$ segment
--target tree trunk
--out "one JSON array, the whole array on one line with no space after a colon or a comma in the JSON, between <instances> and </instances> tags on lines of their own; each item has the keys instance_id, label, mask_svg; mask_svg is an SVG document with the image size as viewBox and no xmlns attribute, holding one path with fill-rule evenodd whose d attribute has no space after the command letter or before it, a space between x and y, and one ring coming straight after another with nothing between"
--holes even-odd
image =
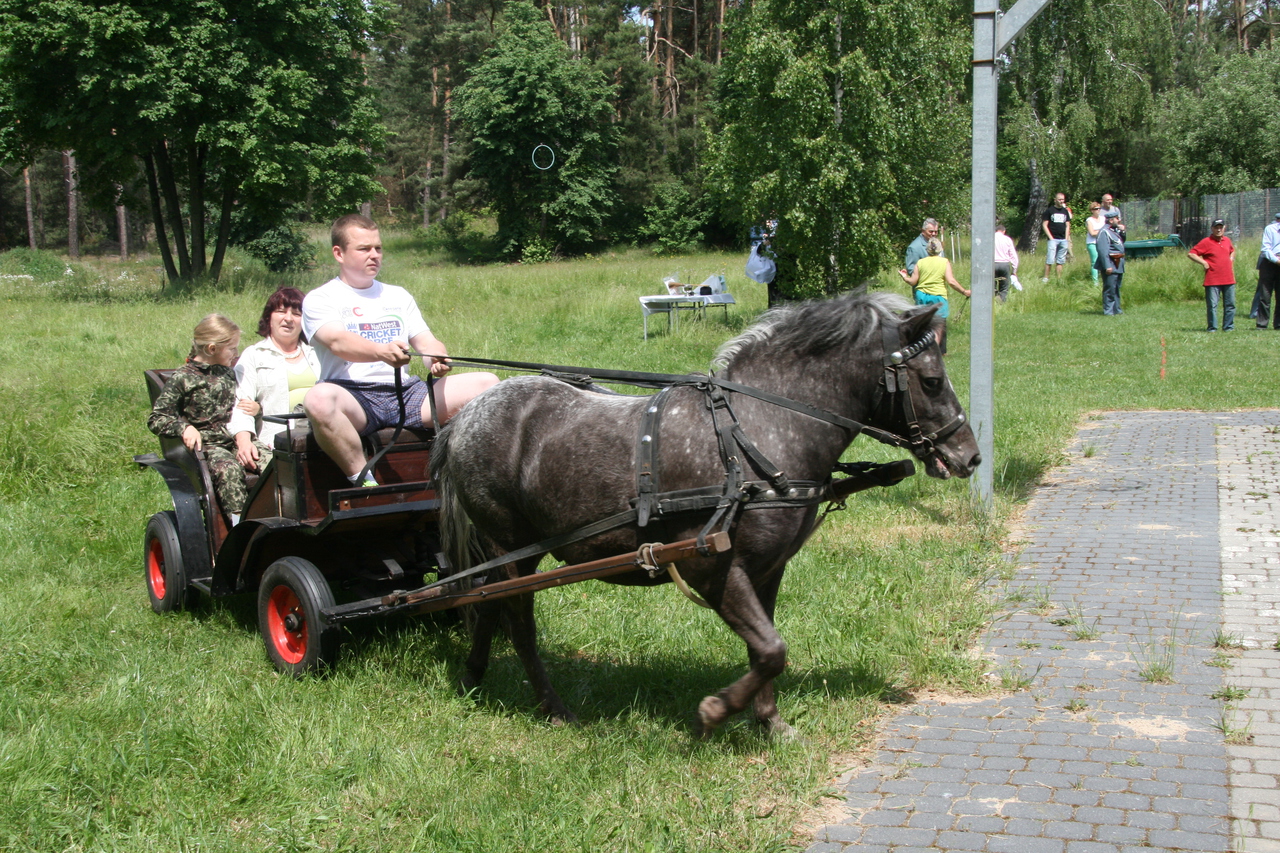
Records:
<instances>
[{"instance_id":1,"label":"tree trunk","mask_svg":"<svg viewBox=\"0 0 1280 853\"><path fill-rule=\"evenodd\" d=\"M66 150L62 152L67 196L68 216L68 253L72 259L79 259L80 255L78 236L79 219L78 214L78 182L77 169L74 151Z\"/></svg>"},{"instance_id":2,"label":"tree trunk","mask_svg":"<svg viewBox=\"0 0 1280 853\"><path fill-rule=\"evenodd\" d=\"M189 217L191 237L192 274L197 277L206 273L206 250L204 197L206 146L202 143L197 143L190 149L188 157L189 183Z\"/></svg>"},{"instance_id":3,"label":"tree trunk","mask_svg":"<svg viewBox=\"0 0 1280 853\"><path fill-rule=\"evenodd\" d=\"M156 235L167 277L171 281L177 281L179 277L178 271L174 264L173 256L166 232L154 158L152 154L148 152L143 159L147 178L152 217L156 231Z\"/></svg>"},{"instance_id":4,"label":"tree trunk","mask_svg":"<svg viewBox=\"0 0 1280 853\"><path fill-rule=\"evenodd\" d=\"M716 65L720 65L722 61L722 52L723 32L725 13L725 0L719 0L718 11L716 26L716 50L715 59Z\"/></svg>"},{"instance_id":5,"label":"tree trunk","mask_svg":"<svg viewBox=\"0 0 1280 853\"><path fill-rule=\"evenodd\" d=\"M117 182L115 186L116 194L116 215L119 238L119 256L121 261L128 261L128 222L126 206L120 203L123 193L123 187Z\"/></svg>"},{"instance_id":6,"label":"tree trunk","mask_svg":"<svg viewBox=\"0 0 1280 853\"><path fill-rule=\"evenodd\" d=\"M1044 188L1038 174L1037 162L1034 158L1029 161L1030 190L1027 209L1020 238L1017 247L1021 252L1035 253L1040 235L1040 218L1046 203Z\"/></svg>"},{"instance_id":7,"label":"tree trunk","mask_svg":"<svg viewBox=\"0 0 1280 853\"><path fill-rule=\"evenodd\" d=\"M429 230L431 225L431 180L433 165L433 160L429 158L426 163L425 168L425 176L422 201L423 205L422 226L424 230Z\"/></svg>"},{"instance_id":8,"label":"tree trunk","mask_svg":"<svg viewBox=\"0 0 1280 853\"><path fill-rule=\"evenodd\" d=\"M182 219L179 197L166 142L160 142L155 147L155 159L160 187L165 203L173 236L173 240L177 250L178 270L182 280L190 280L192 276L191 262L187 247L186 234Z\"/></svg>"},{"instance_id":9,"label":"tree trunk","mask_svg":"<svg viewBox=\"0 0 1280 853\"><path fill-rule=\"evenodd\" d=\"M219 279L231 228L231 218L234 201L238 188L238 184L231 180L230 176L224 174L224 181L225 185L220 214L216 245L209 273L211 280L215 282Z\"/></svg>"},{"instance_id":10,"label":"tree trunk","mask_svg":"<svg viewBox=\"0 0 1280 853\"><path fill-rule=\"evenodd\" d=\"M37 250L37 239L35 227L34 202L30 176L30 171L29 167L24 167L23 171L24 181L26 216L29 247L33 250Z\"/></svg>"}]
</instances>

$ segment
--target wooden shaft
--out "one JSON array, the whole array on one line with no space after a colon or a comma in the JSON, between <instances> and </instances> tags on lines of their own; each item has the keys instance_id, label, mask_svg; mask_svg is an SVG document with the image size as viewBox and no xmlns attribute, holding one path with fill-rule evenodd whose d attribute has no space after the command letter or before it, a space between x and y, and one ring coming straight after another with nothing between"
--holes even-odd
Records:
<instances>
[{"instance_id":1,"label":"wooden shaft","mask_svg":"<svg viewBox=\"0 0 1280 853\"><path fill-rule=\"evenodd\" d=\"M597 579L640 569L640 550L624 554L586 563L561 567L541 573L490 583L467 592L446 593L440 587L396 597L388 596L383 602L388 605L419 604L416 612L423 613L490 601L589 579ZM652 549L652 563L659 566L699 556L696 538L669 544L655 544ZM706 549L713 554L723 553L732 547L728 532L720 531L706 537Z\"/></svg>"}]
</instances>

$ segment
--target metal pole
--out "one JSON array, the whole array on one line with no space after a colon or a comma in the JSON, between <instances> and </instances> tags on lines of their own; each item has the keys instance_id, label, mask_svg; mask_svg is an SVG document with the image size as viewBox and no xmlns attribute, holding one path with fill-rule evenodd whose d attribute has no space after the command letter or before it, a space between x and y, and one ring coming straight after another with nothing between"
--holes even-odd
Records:
<instances>
[{"instance_id":1,"label":"metal pole","mask_svg":"<svg viewBox=\"0 0 1280 853\"><path fill-rule=\"evenodd\" d=\"M998 73L995 62L997 0L974 0L973 109L972 132L971 297L971 352L969 413L983 462L972 481L972 489L977 502L986 510L991 510L993 499L994 425L993 362L993 295L997 89Z\"/></svg>"},{"instance_id":2,"label":"metal pole","mask_svg":"<svg viewBox=\"0 0 1280 853\"><path fill-rule=\"evenodd\" d=\"M1021 0L1000 17L998 0L974 0L973 104L971 248L971 357L969 414L983 462L971 482L976 502L988 511L992 507L994 461L993 294L998 66L995 59L1051 0Z\"/></svg>"}]
</instances>

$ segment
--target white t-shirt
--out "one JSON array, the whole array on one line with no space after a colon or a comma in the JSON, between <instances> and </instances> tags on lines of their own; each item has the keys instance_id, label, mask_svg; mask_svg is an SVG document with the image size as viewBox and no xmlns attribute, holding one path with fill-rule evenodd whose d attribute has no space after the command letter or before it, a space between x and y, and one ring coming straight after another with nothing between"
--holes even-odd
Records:
<instances>
[{"instance_id":1,"label":"white t-shirt","mask_svg":"<svg viewBox=\"0 0 1280 853\"><path fill-rule=\"evenodd\" d=\"M1105 225L1105 218L1102 212L1099 210L1097 217L1091 216L1087 219L1087 223L1092 223L1099 232ZM1096 244L1097 237L1097 233L1091 233L1086 227L1086 245L1091 244Z\"/></svg>"},{"instance_id":2,"label":"white t-shirt","mask_svg":"<svg viewBox=\"0 0 1280 853\"><path fill-rule=\"evenodd\" d=\"M413 297L405 289L375 281L366 289L352 288L337 277L306 295L303 304L303 330L319 356L321 367L320 382L337 379L388 384L394 383L394 369L384 362L352 363L335 356L315 335L321 327L333 323L372 342L408 341L422 333L430 333Z\"/></svg>"}]
</instances>

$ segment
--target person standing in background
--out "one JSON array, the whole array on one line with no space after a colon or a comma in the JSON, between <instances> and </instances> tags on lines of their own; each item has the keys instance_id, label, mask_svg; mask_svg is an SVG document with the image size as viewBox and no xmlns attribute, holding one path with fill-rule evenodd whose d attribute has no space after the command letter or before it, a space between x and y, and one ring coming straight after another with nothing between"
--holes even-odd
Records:
<instances>
[{"instance_id":1,"label":"person standing in background","mask_svg":"<svg viewBox=\"0 0 1280 853\"><path fill-rule=\"evenodd\" d=\"M1007 234L1005 224L998 220L995 227L994 244L994 276L996 296L1002 303L1006 301L1011 282L1015 285L1016 289L1021 289L1020 285L1016 285L1016 275L1018 264L1018 254L1014 243Z\"/></svg>"},{"instance_id":2,"label":"person standing in background","mask_svg":"<svg viewBox=\"0 0 1280 853\"><path fill-rule=\"evenodd\" d=\"M1085 223L1086 227L1086 247L1090 258L1091 276L1093 284L1098 285L1099 279L1097 241L1097 235L1105 225L1105 216L1099 203L1091 202L1089 206L1090 214Z\"/></svg>"},{"instance_id":3,"label":"person standing in background","mask_svg":"<svg viewBox=\"0 0 1280 853\"><path fill-rule=\"evenodd\" d=\"M1098 256L1097 265L1103 277L1102 292L1103 314L1109 316L1115 316L1123 314L1120 304L1120 294L1124 269L1124 240L1120 228L1120 213L1116 208L1105 215L1106 225L1098 234L1097 247Z\"/></svg>"},{"instance_id":4,"label":"person standing in background","mask_svg":"<svg viewBox=\"0 0 1280 853\"><path fill-rule=\"evenodd\" d=\"M1216 332L1216 311L1219 300L1223 302L1222 331L1233 331L1235 308L1234 245L1226 233L1226 225L1224 219L1217 219L1212 222L1210 235L1197 243L1188 253L1189 259L1203 267L1205 271L1204 283L1207 313L1207 332Z\"/></svg>"},{"instance_id":5,"label":"person standing in background","mask_svg":"<svg viewBox=\"0 0 1280 853\"><path fill-rule=\"evenodd\" d=\"M1273 222L1265 227L1262 238L1262 247L1257 264L1258 280L1255 302L1256 314L1256 329L1265 329L1272 314L1272 296L1280 285L1280 211L1274 215ZM1277 296L1273 327L1280 330L1280 296Z\"/></svg>"},{"instance_id":6,"label":"person standing in background","mask_svg":"<svg viewBox=\"0 0 1280 853\"><path fill-rule=\"evenodd\" d=\"M1070 238L1071 211L1066 207L1065 195L1060 192L1055 194L1053 206L1047 209L1042 217L1042 229L1048 241L1044 276L1041 281L1048 282L1051 266L1056 266L1059 279L1066 261Z\"/></svg>"}]
</instances>

